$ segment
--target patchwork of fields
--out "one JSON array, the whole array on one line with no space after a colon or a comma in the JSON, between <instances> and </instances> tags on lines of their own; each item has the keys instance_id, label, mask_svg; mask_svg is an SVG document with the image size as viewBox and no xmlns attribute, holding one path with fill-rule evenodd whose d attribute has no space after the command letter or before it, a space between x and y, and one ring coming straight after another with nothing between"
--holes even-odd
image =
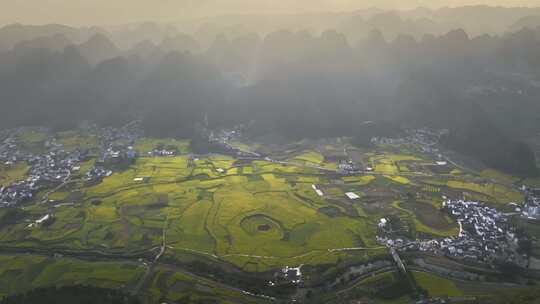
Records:
<instances>
[{"instance_id":1,"label":"patchwork of fields","mask_svg":"<svg viewBox=\"0 0 540 304\"><path fill-rule=\"evenodd\" d=\"M135 162L96 183L88 183L81 176L94 165L94 157L81 164L80 173L74 175L70 183L48 195L49 202L40 203L44 191L17 212L21 220L9 225L0 225L0 244L11 250L45 249L49 252L88 252L116 257L144 256L151 260L161 249L166 260L179 264L191 262L216 263L246 273L265 273L286 266L308 265L315 266L335 265L344 262L364 263L387 252L376 242L377 226L381 218L393 217L399 220L407 237L449 237L458 234L457 223L440 210L443 197L471 197L505 208L507 202L518 202L524 198L512 185L517 180L489 169L476 175L451 166L437 167L432 159L410 151L400 153L380 148L369 151L352 147L347 152L358 163L370 166L372 170L343 175L337 172L344 148L327 144L317 147L306 145L284 148L282 154L274 147L266 152L280 159L238 159L223 155L193 156L186 141L143 139L134 147L141 155ZM102 281L104 285L133 289L144 275L146 295L154 299L163 296L169 299L179 299L186 295L203 298L211 293L220 293L233 304L246 300L234 293L159 264L150 274L143 274L147 268L140 262L116 263L114 267L102 262L47 258L40 256L0 256L10 267L0 267L0 279L14 279L0 290L0 295L24 290L24 281L31 281L32 287L78 282L95 285ZM453 282L433 283L436 278L423 273L414 273L417 282L435 296L451 290L453 295L462 295ZM95 138L64 132L59 139L68 149L95 148ZM0 167L0 184L9 183L24 178L28 167L22 162L9 167ZM175 157L150 157L145 153L159 146L178 151ZM30 223L46 215L51 214L55 220L46 227L29 227ZM36 142L43 139L36 134L28 134L28 146L38 150ZM237 144L244 149L265 149L262 145ZM394 282L390 274L372 280ZM0 219L8 212L0 208ZM201 291L195 294L187 292L194 289Z\"/></svg>"},{"instance_id":2,"label":"patchwork of fields","mask_svg":"<svg viewBox=\"0 0 540 304\"><path fill-rule=\"evenodd\" d=\"M110 250L134 251L145 250L161 245L163 236L169 249L167 253L173 255L178 251L197 251L204 255L217 257L250 271L261 271L294 263L331 263L336 261L341 255L328 253L328 249L351 247L375 247L373 223L362 217L328 216L318 210L329 205L324 199L316 195L310 186L324 182L325 177L313 170L258 161L238 166L232 158L218 156L197 160L189 168L186 156L165 158L141 158L127 170L114 174L95 186L77 188L77 198L72 205L54 208L56 222L46 229L26 230L23 225L2 231L2 240L25 246L32 243L70 248L100 248ZM46 206L31 206L26 211L38 214L47 210ZM50 196L61 200L68 200L69 193L65 192Z\"/></svg>"}]
</instances>

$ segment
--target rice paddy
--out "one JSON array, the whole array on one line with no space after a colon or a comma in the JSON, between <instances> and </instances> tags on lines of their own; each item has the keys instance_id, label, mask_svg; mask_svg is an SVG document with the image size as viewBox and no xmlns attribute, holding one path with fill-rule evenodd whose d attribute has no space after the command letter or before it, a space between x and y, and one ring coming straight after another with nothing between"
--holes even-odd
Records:
<instances>
[{"instance_id":1,"label":"rice paddy","mask_svg":"<svg viewBox=\"0 0 540 304\"><path fill-rule=\"evenodd\" d=\"M26 178L26 174L29 169L29 167L26 163L22 162L17 163L12 165L6 165L0 164L0 186L7 186L15 182L22 180Z\"/></svg>"},{"instance_id":2,"label":"rice paddy","mask_svg":"<svg viewBox=\"0 0 540 304\"><path fill-rule=\"evenodd\" d=\"M7 227L0 226L0 245L18 248L48 248L52 250L93 251L120 254L155 254L160 246L166 245L163 256L169 261L183 263L188 255L199 261L231 266L247 274L269 272L288 265L306 265L318 267L346 262L365 263L387 251L376 242L378 220L390 214L396 215L411 227L413 237L454 237L458 231L456 223L439 209L444 196L460 196L469 193L496 203L521 202L523 195L508 183L516 180L498 172L486 170L477 176L452 169L440 174L428 170L416 171L434 162L408 152L379 150L365 153L356 151L358 159L374 170L346 174L338 174L336 155L341 149L324 148L333 153L331 157L311 147L292 150L279 162L266 159L242 160L223 155L210 155L195 157L188 155L190 142L182 140L145 138L134 146L141 155L134 163L96 183L85 184L80 178L93 166L95 159L86 160L76 174L73 185L51 193L48 204L29 203L24 209L25 219ZM0 280L11 280L9 286L0 286L0 295L35 287L66 284L70 282L100 286L133 287L146 269L139 263L115 263L82 261L70 258L56 259L47 256L0 256ZM215 299L217 294L224 303L252 303L251 299L160 265L151 274L145 295L153 301L162 297L175 301L188 297L203 301ZM453 281L422 272L412 272L417 284L431 296L461 296L462 292ZM0 167L0 184L4 185L25 177L28 166L23 163ZM67 131L61 135L61 142L71 150L95 147L94 137L78 137ZM359 286L396 285L396 275L384 273L361 281ZM180 155L172 157L147 157L147 152L157 148L175 149ZM28 224L50 213L55 219L48 227L30 228ZM44 135L26 134L31 143L44 140ZM252 150L262 146L236 143L240 147ZM351 191L358 196L352 199L345 195Z\"/></svg>"}]
</instances>

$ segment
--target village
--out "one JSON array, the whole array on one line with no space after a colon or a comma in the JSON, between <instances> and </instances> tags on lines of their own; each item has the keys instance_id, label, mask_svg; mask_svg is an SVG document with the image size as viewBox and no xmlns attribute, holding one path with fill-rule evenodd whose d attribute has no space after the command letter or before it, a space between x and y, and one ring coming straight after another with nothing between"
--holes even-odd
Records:
<instances>
[{"instance_id":1,"label":"village","mask_svg":"<svg viewBox=\"0 0 540 304\"><path fill-rule=\"evenodd\" d=\"M21 162L26 163L29 167L26 178L0 188L0 208L14 207L32 199L40 190L53 188L67 182L72 176L80 171L82 162L90 158L90 152L78 149L67 152L55 137L49 136L44 143L45 152L40 154L26 151L18 146L16 138L26 131L49 133L48 129L19 128L19 129L2 131L2 143L0 147L0 162L5 166L12 166ZM133 160L138 156L132 146L136 139L140 137L141 133L135 124L129 124L121 128L105 128L98 130L99 156L94 165L84 174L84 180L88 182L97 181L104 177L112 175L114 165Z\"/></svg>"},{"instance_id":2,"label":"village","mask_svg":"<svg viewBox=\"0 0 540 304\"><path fill-rule=\"evenodd\" d=\"M320 164L299 161L293 157L286 158L277 153L268 153L263 150L248 151L250 146L241 144L242 128L212 132L204 139L210 147L207 152L197 152L192 150L185 155L182 149L169 142L145 138L137 124L133 123L121 128L93 128L83 131L97 138L92 150L70 149L64 146L54 133L44 129L36 130L47 134L42 153L30 152L20 145L20 135L29 129L23 128L1 133L0 160L7 167L23 163L29 165L24 179L11 183L0 189L0 208L11 207L25 207L27 201L40 202L49 211L41 211L24 220L27 228L40 228L35 230L46 231L61 220L57 207L69 204L77 207L77 203L64 203L50 199L48 193L53 193L68 183L79 182L90 187L101 183L103 179L123 170L131 170L139 157L145 157L144 161L154 158L161 158L165 161L185 158L188 168L196 167L200 158L215 157L214 153L229 155L237 160L269 162L271 166L293 166L304 169L318 169L319 174L339 179L360 175L371 175L374 180L390 183L387 174L379 172L375 162L362 160L345 147L342 154L339 147L339 159L332 159L335 165L325 167ZM513 213L503 213L485 203L471 199L453 200L445 198L440 211L459 225L459 233L451 237L435 237L420 235L418 239L409 238L401 234L396 234L392 215L382 214L378 224L377 246L372 248L354 246L327 249L329 254L336 252L353 252L367 250L388 250L399 267L417 266L427 270L430 266L418 266L420 262L404 253L422 256L418 253L443 256L458 262L496 268L505 263L527 268L529 258L519 248L527 237L514 228L510 219L514 216L536 219L540 204L539 193L536 189L521 189L526 195L526 203L512 206ZM415 143L426 157L427 166L440 167L449 165L436 144L439 133L415 129L402 139L373 138L375 144ZM274 268L273 277L265 281L266 285L276 290L283 287L303 289L310 276L309 268L302 269L302 265L297 267L287 266ZM366 278L380 270L393 269L393 263L386 261L370 261L347 272L347 276L352 280L356 278ZM339 183L343 188L339 200L351 205L363 204L367 192L360 186L348 188L347 183ZM319 200L326 201L336 196L328 186L318 181L305 183ZM134 175L128 179L138 186L147 183L152 177ZM469 274L443 274L453 278L470 280ZM325 287L331 290L342 288L339 279ZM218 166L213 169L220 175L225 175L228 169ZM417 171L405 175L412 180ZM258 236L266 233L257 230ZM97 205L102 203L97 200L93 200ZM434 194L441 198L442 193ZM404 260L399 257L403 252Z\"/></svg>"},{"instance_id":3,"label":"village","mask_svg":"<svg viewBox=\"0 0 540 304\"><path fill-rule=\"evenodd\" d=\"M30 167L27 178L21 181L17 181L10 185L5 186L0 189L0 207L11 207L33 198L36 193L41 189L61 183L70 177L71 173L79 168L78 165L84 156L81 152L77 151L71 152L66 152L58 145L54 139L46 141L45 145L48 151L40 155L35 155L31 153L20 150L15 143L14 137L10 136L5 139L0 147L0 160L5 166L10 166L18 162L26 162ZM16 130L13 135L19 134L20 130Z\"/></svg>"},{"instance_id":4,"label":"village","mask_svg":"<svg viewBox=\"0 0 540 304\"><path fill-rule=\"evenodd\" d=\"M446 212L457 220L459 227L459 232L457 236L440 239L418 240L406 240L402 238L391 238L392 232L391 225L387 219L380 219L379 230L383 234L376 237L380 244L394 248L399 251L420 251L443 255L457 260L487 264L493 266L497 264L510 263L522 267L527 267L528 255L520 253L520 244L527 240L527 236L518 232L509 220L510 215L500 212L479 202L458 200L448 200L443 203L441 212Z\"/></svg>"}]
</instances>

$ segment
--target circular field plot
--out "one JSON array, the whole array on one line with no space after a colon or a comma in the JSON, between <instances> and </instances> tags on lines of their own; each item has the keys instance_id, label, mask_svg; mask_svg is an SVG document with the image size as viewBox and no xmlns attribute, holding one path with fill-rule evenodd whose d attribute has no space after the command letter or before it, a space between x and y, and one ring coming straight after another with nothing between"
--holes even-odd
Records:
<instances>
[{"instance_id":1,"label":"circular field plot","mask_svg":"<svg viewBox=\"0 0 540 304\"><path fill-rule=\"evenodd\" d=\"M318 209L318 212L332 218L335 217L343 216L343 215L342 211L338 208L334 206L326 206Z\"/></svg>"},{"instance_id":2,"label":"circular field plot","mask_svg":"<svg viewBox=\"0 0 540 304\"><path fill-rule=\"evenodd\" d=\"M284 232L279 222L272 218L263 214L256 214L245 217L240 223L241 228L247 233L252 236L261 237L274 240L279 240L283 238Z\"/></svg>"}]
</instances>

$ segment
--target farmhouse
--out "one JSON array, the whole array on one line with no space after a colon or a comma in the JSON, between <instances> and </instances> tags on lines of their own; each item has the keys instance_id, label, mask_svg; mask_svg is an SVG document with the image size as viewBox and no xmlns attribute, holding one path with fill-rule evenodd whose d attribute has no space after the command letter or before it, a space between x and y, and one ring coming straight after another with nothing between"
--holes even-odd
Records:
<instances>
[{"instance_id":1,"label":"farmhouse","mask_svg":"<svg viewBox=\"0 0 540 304\"><path fill-rule=\"evenodd\" d=\"M40 224L46 221L50 218L50 215L48 214L46 215L41 218L35 221L37 222L34 223L39 224Z\"/></svg>"},{"instance_id":2,"label":"farmhouse","mask_svg":"<svg viewBox=\"0 0 540 304\"><path fill-rule=\"evenodd\" d=\"M353 192L346 192L345 194L349 199L354 200L360 198L360 196L359 196Z\"/></svg>"},{"instance_id":3,"label":"farmhouse","mask_svg":"<svg viewBox=\"0 0 540 304\"><path fill-rule=\"evenodd\" d=\"M324 194L321 190L316 187L316 185L312 184L312 187L317 194L317 195L322 197Z\"/></svg>"},{"instance_id":4,"label":"farmhouse","mask_svg":"<svg viewBox=\"0 0 540 304\"><path fill-rule=\"evenodd\" d=\"M302 282L302 274L301 269L302 265L298 267L291 267L287 266L281 270L285 279L292 283L297 284Z\"/></svg>"}]
</instances>

